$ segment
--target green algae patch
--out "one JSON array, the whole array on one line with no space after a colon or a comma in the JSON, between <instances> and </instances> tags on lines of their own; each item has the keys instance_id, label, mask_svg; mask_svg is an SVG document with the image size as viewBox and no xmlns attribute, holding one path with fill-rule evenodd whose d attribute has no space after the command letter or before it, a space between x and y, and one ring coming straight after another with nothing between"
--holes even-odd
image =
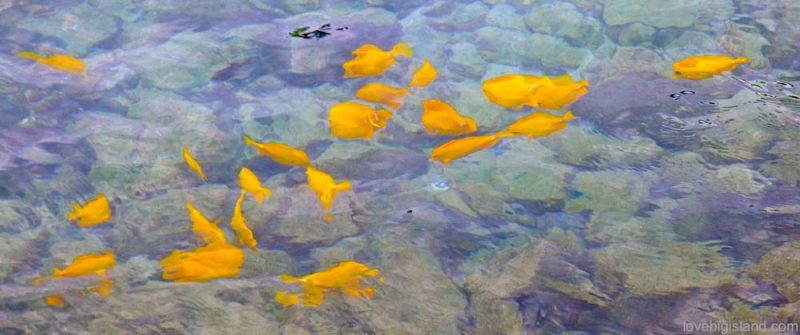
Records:
<instances>
[{"instance_id":1,"label":"green algae patch","mask_svg":"<svg viewBox=\"0 0 800 335\"><path fill-rule=\"evenodd\" d=\"M610 245L595 252L594 257L598 280L616 291L623 291L633 296L662 295L685 292L690 289L714 288L736 282L735 272L729 259L719 254L720 247L704 245L700 243L678 242L664 243L660 245L654 245L637 242L627 242Z\"/></svg>"},{"instance_id":2,"label":"green algae patch","mask_svg":"<svg viewBox=\"0 0 800 335\"><path fill-rule=\"evenodd\" d=\"M761 261L756 265L746 270L747 274L756 279L772 283L776 285L779 292L785 296L791 302L797 302L800 298L800 241L792 241L770 251L762 257Z\"/></svg>"}]
</instances>

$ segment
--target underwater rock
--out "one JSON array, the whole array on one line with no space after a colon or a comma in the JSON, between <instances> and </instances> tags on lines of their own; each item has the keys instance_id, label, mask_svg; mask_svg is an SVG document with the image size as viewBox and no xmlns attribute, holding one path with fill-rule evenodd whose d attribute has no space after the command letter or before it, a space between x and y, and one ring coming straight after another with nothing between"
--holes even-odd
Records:
<instances>
[{"instance_id":1,"label":"underwater rock","mask_svg":"<svg viewBox=\"0 0 800 335\"><path fill-rule=\"evenodd\" d=\"M622 29L617 38L618 43L623 46L647 46L652 45L656 29L650 26L637 22L635 22Z\"/></svg>"},{"instance_id":2,"label":"underwater rock","mask_svg":"<svg viewBox=\"0 0 800 335\"><path fill-rule=\"evenodd\" d=\"M481 57L477 48L472 43L456 43L448 46L448 50L451 56L447 64L447 69L448 71L465 77L478 80L483 76L487 69L488 64Z\"/></svg>"},{"instance_id":3,"label":"underwater rock","mask_svg":"<svg viewBox=\"0 0 800 335\"><path fill-rule=\"evenodd\" d=\"M560 3L556 4L550 4L534 8L529 14L525 16L525 22L528 28L533 32L546 34L561 37L565 39L572 45L579 47L587 47L591 49L595 49L603 43L605 39L602 26L600 22L593 18L582 15L573 5L566 3Z\"/></svg>"},{"instance_id":4,"label":"underwater rock","mask_svg":"<svg viewBox=\"0 0 800 335\"><path fill-rule=\"evenodd\" d=\"M274 96L251 104L243 104L238 111L238 117L241 121L242 132L259 141L270 142L274 141L296 147L302 148L314 141L319 139L321 131L327 132L327 127L322 120L326 108L312 94L294 89L285 89L274 93ZM283 99L292 96L289 100Z\"/></svg>"},{"instance_id":5,"label":"underwater rock","mask_svg":"<svg viewBox=\"0 0 800 335\"><path fill-rule=\"evenodd\" d=\"M34 230L41 224L41 216L36 212L31 204L16 200L0 200L0 234L10 233L17 234Z\"/></svg>"},{"instance_id":6,"label":"underwater rock","mask_svg":"<svg viewBox=\"0 0 800 335\"><path fill-rule=\"evenodd\" d=\"M312 256L317 262L319 268L326 268L337 265L339 263L343 260L350 259L355 259L357 254L366 247L366 241L361 237L353 237L339 240L336 244L328 247L316 248L311 252Z\"/></svg>"},{"instance_id":7,"label":"underwater rock","mask_svg":"<svg viewBox=\"0 0 800 335\"><path fill-rule=\"evenodd\" d=\"M571 71L585 63L591 57L591 53L588 49L574 47L565 42L560 39L547 35L535 33L528 36L525 42L528 49L524 54L526 59L532 64L540 64L553 72Z\"/></svg>"},{"instance_id":8,"label":"underwater rock","mask_svg":"<svg viewBox=\"0 0 800 335\"><path fill-rule=\"evenodd\" d=\"M779 292L785 296L790 302L797 302L800 298L800 277L798 273L800 267L800 241L791 241L771 250L761 258L759 263L747 269L746 273L750 276L759 280L775 284Z\"/></svg>"},{"instance_id":9,"label":"underwater rock","mask_svg":"<svg viewBox=\"0 0 800 335\"><path fill-rule=\"evenodd\" d=\"M694 288L714 288L737 281L730 259L719 254L720 246L708 246L701 243L677 242L662 243L658 245L638 242L626 242L624 243L615 243L593 252L596 269L595 277L597 282L613 291L623 291L634 296L663 295L685 292Z\"/></svg>"},{"instance_id":10,"label":"underwater rock","mask_svg":"<svg viewBox=\"0 0 800 335\"><path fill-rule=\"evenodd\" d=\"M766 47L771 47L770 42L763 36L757 32L758 28L754 26L738 24L731 22L726 22L725 27L725 31L719 38L722 48L732 55L748 57L749 61L747 64L748 68L759 69L770 67L770 61L763 53Z\"/></svg>"},{"instance_id":11,"label":"underwater rock","mask_svg":"<svg viewBox=\"0 0 800 335\"><path fill-rule=\"evenodd\" d=\"M474 43L478 49L482 58L486 61L505 65L520 66L540 65L546 68L546 72L555 72L571 71L578 67L590 58L591 53L588 49L573 47L561 39L548 35L538 33L526 34L518 31L502 29L492 26L487 26L479 29L475 32Z\"/></svg>"},{"instance_id":12,"label":"underwater rock","mask_svg":"<svg viewBox=\"0 0 800 335\"><path fill-rule=\"evenodd\" d=\"M500 4L492 7L486 18L486 23L499 28L512 30L525 31L525 22L522 16L520 16L514 8L505 4Z\"/></svg>"},{"instance_id":13,"label":"underwater rock","mask_svg":"<svg viewBox=\"0 0 800 335\"><path fill-rule=\"evenodd\" d=\"M521 242L520 246L500 249L492 253L480 252L486 256L476 255L472 258L480 263L471 263L461 269L465 274L464 288L469 294L471 305L470 314L476 318L473 327L476 334L506 334L523 333L521 317L518 311L514 311L516 305L511 298L524 295L535 279L539 271L539 266L543 258L555 252L548 244L532 240Z\"/></svg>"},{"instance_id":14,"label":"underwater rock","mask_svg":"<svg viewBox=\"0 0 800 335\"><path fill-rule=\"evenodd\" d=\"M445 2L438 5L446 7L446 11L444 15L435 15L428 20L428 25L436 30L446 32L468 32L484 25L488 10L486 6L477 2L466 4L455 2Z\"/></svg>"},{"instance_id":15,"label":"underwater rock","mask_svg":"<svg viewBox=\"0 0 800 335\"><path fill-rule=\"evenodd\" d=\"M639 172L632 170L606 170L604 171L589 171L577 173L569 186L581 195L567 201L565 211L576 211L591 210L595 212L602 212L606 211L628 213L633 213L649 202L649 188L658 182L658 177L655 173Z\"/></svg>"},{"instance_id":16,"label":"underwater rock","mask_svg":"<svg viewBox=\"0 0 800 335\"><path fill-rule=\"evenodd\" d=\"M2 233L0 236L0 252L3 256L2 260L0 260L0 277L4 281L9 280L13 280L13 277L19 276L18 270L23 268L22 262L27 259L29 238L20 237L19 235L14 235Z\"/></svg>"},{"instance_id":17,"label":"underwater rock","mask_svg":"<svg viewBox=\"0 0 800 335\"><path fill-rule=\"evenodd\" d=\"M428 156L421 153L407 150L397 150L373 149L362 154L357 157L352 157L345 160L333 159L327 159L324 164L319 166L329 173L347 176L347 179L369 181L383 179L413 179L428 172L429 164L429 160ZM353 169L352 166L357 166L357 169Z\"/></svg>"},{"instance_id":18,"label":"underwater rock","mask_svg":"<svg viewBox=\"0 0 800 335\"><path fill-rule=\"evenodd\" d=\"M625 0L601 0L603 7L603 18L607 25L618 25L636 22L640 22L658 28L666 28L670 27L681 28L689 27L695 24L726 20L734 13L734 8L730 0L680 0L664 3L658 0L645 0L633 4Z\"/></svg>"},{"instance_id":19,"label":"underwater rock","mask_svg":"<svg viewBox=\"0 0 800 335\"><path fill-rule=\"evenodd\" d=\"M767 152L774 157L774 158L762 164L759 171L769 177L778 179L784 183L794 186L800 185L800 147L796 141L781 141L774 144Z\"/></svg>"},{"instance_id":20,"label":"underwater rock","mask_svg":"<svg viewBox=\"0 0 800 335\"><path fill-rule=\"evenodd\" d=\"M664 59L663 56L649 48L641 47L611 47L610 45L608 50L602 50L609 44L599 47L604 53L600 53L600 57L596 56L588 63L584 72L593 85L590 88L590 92L594 93L596 79L603 79L617 77L630 81L634 80L630 73L643 73L658 74L647 79L651 80L658 76L667 77L672 76L671 63ZM627 103L627 101L621 99L617 102ZM612 99L612 101L617 101L617 99Z\"/></svg>"},{"instance_id":21,"label":"underwater rock","mask_svg":"<svg viewBox=\"0 0 800 335\"><path fill-rule=\"evenodd\" d=\"M65 47L63 52L77 56L82 56L95 44L109 37L118 29L114 17L96 9L92 5L84 3L79 5L51 12L56 13L49 17L43 16L21 21L21 28L55 38L62 40Z\"/></svg>"},{"instance_id":22,"label":"underwater rock","mask_svg":"<svg viewBox=\"0 0 800 335\"><path fill-rule=\"evenodd\" d=\"M650 138L637 136L612 137L598 132L587 125L581 124L571 125L562 132L550 136L540 141L544 146L554 152L556 159L562 163L593 168L604 168L628 165L644 165L660 156L665 151Z\"/></svg>"},{"instance_id":23,"label":"underwater rock","mask_svg":"<svg viewBox=\"0 0 800 335\"><path fill-rule=\"evenodd\" d=\"M558 38L548 35L536 33L526 34L518 31L502 29L490 26L477 29L474 40L482 58L488 62L517 66L540 65L553 72L557 70L570 71L584 63L591 55L588 49L574 47Z\"/></svg>"},{"instance_id":24,"label":"underwater rock","mask_svg":"<svg viewBox=\"0 0 800 335\"><path fill-rule=\"evenodd\" d=\"M524 54L528 51L526 46L527 40L526 41L527 34L518 31L503 29L491 26L486 26L475 31L475 36L472 40L480 55L486 62L507 65L516 66L528 64Z\"/></svg>"},{"instance_id":25,"label":"underwater rock","mask_svg":"<svg viewBox=\"0 0 800 335\"><path fill-rule=\"evenodd\" d=\"M531 142L524 139L516 139L508 141L509 148L499 157L496 167L498 172L497 185L503 188L511 198L530 201L538 201L549 204L565 200L566 196L566 187L565 178L573 171L570 167L556 162L555 153L538 142Z\"/></svg>"},{"instance_id":26,"label":"underwater rock","mask_svg":"<svg viewBox=\"0 0 800 335\"><path fill-rule=\"evenodd\" d=\"M144 78L160 88L177 90L193 88L203 85L210 81L216 72L228 66L228 59L221 52L226 47L221 37L210 32L190 32L184 31L172 36L169 40L159 45L151 47L148 52L140 54L135 58L128 61L134 68L141 71Z\"/></svg>"},{"instance_id":27,"label":"underwater rock","mask_svg":"<svg viewBox=\"0 0 800 335\"><path fill-rule=\"evenodd\" d=\"M717 43L711 35L701 32L693 31L685 31L669 42L665 47L665 49L668 60L677 61L686 57L697 55L702 55L721 52L718 41Z\"/></svg>"},{"instance_id":28,"label":"underwater rock","mask_svg":"<svg viewBox=\"0 0 800 335\"><path fill-rule=\"evenodd\" d=\"M324 218L325 214L317 196L305 183L293 188L273 188L271 200L257 207L252 211L245 210L249 225L260 242L264 240L268 244L272 243L287 244L327 244L348 236L352 236L358 233L358 227L354 225L350 213L348 198L353 195L349 192L338 194L334 201L330 212L333 217L332 222L326 222ZM258 238L262 235L266 238Z\"/></svg>"},{"instance_id":29,"label":"underwater rock","mask_svg":"<svg viewBox=\"0 0 800 335\"><path fill-rule=\"evenodd\" d=\"M274 1L254 0L250 0L250 3L255 7L262 10L267 10L271 12L275 11L276 7L285 9L288 14L299 14L319 9L321 5L319 0L282 0L277 3Z\"/></svg>"},{"instance_id":30,"label":"underwater rock","mask_svg":"<svg viewBox=\"0 0 800 335\"><path fill-rule=\"evenodd\" d=\"M658 244L664 241L670 242L676 240L677 236L673 230L670 221L658 215L652 215L648 217L642 216L635 216L630 213L612 212L599 212L592 214L590 219L586 226L586 240L603 244L632 242L633 243Z\"/></svg>"},{"instance_id":31,"label":"underwater rock","mask_svg":"<svg viewBox=\"0 0 800 335\"><path fill-rule=\"evenodd\" d=\"M751 170L741 164L734 164L734 165L719 167L710 177L711 187L719 192L724 192L733 193L745 196L758 196L765 188L771 184L768 179L756 171Z\"/></svg>"}]
</instances>

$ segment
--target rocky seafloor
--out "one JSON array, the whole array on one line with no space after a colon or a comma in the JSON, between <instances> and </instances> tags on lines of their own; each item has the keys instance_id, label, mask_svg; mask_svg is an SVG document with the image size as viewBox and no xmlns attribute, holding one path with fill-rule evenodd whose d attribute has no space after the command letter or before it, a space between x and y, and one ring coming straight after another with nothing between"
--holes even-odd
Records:
<instances>
[{"instance_id":1,"label":"rocky seafloor","mask_svg":"<svg viewBox=\"0 0 800 335\"><path fill-rule=\"evenodd\" d=\"M800 323L800 57L800 5L796 1L654 0L315 1L311 0L155 1L0 1L0 285L0 334L683 334L687 323L737 322ZM493 132L522 115L487 102L480 82L503 73L568 74L590 80L589 93L571 107L578 119L562 132L538 140L513 139L443 167L427 156L445 138L428 135L419 124L421 99L440 98L477 120L482 132ZM158 261L175 249L190 249L194 242L183 204L188 200L213 217L229 217L238 193L236 174L243 164L254 170L274 192L264 205L246 202L244 211L259 243L257 252L247 251L240 278L188 284L162 281ZM402 86L421 59L429 59L441 75L429 88L413 92L388 126L371 141L348 141L329 137L325 114L332 104L351 99L356 89L371 79L344 80L341 65L364 42L388 48L401 40L414 47L414 59L402 60L378 81ZM277 278L281 273L306 274L350 258L380 270L385 280L371 300L329 295L322 307L281 307L272 297L287 286ZM353 183L353 191L337 197L329 224L300 169L281 166L245 147L242 134L304 148L319 168ZM77 295L82 283L67 280L34 287L30 280L65 265L76 256L108 249L117 254L117 266L108 273L118 288L107 298ZM733 73L702 81L672 80L671 63L697 53L743 55L752 61ZM114 212L113 224L82 230L64 219L73 202L89 200L99 191L109 196ZM22 50L69 53L87 62L88 78L61 74L13 55ZM349 28L318 40L293 39L287 34L297 27L327 24ZM194 149L210 180L202 182L186 171L180 154L183 144ZM64 308L47 307L42 298L59 290L74 298Z\"/></svg>"}]
</instances>

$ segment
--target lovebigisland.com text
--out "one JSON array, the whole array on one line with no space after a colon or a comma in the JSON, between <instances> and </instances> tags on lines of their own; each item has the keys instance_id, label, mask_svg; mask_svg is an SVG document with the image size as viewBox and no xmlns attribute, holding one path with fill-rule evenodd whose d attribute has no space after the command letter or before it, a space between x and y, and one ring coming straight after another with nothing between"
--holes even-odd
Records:
<instances>
[{"instance_id":1,"label":"lovebigisland.com text","mask_svg":"<svg viewBox=\"0 0 800 335\"><path fill-rule=\"evenodd\" d=\"M757 322L759 323L736 321L737 322L718 321L708 322L684 322L683 327L684 332L690 334L754 334L758 333L773 334L794 334L800 331L800 326L796 323L777 323Z\"/></svg>"}]
</instances>

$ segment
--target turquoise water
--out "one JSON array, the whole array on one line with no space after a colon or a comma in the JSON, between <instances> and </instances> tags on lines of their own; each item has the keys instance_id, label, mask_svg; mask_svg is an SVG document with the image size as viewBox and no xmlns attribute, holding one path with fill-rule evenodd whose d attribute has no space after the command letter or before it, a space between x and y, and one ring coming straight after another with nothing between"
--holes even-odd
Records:
<instances>
[{"instance_id":1,"label":"turquoise water","mask_svg":"<svg viewBox=\"0 0 800 335\"><path fill-rule=\"evenodd\" d=\"M762 334L795 334L800 317L800 57L800 5L794 1L652 0L316 1L309 0L159 1L61 1L0 1L0 315L0 334L694 334L700 326L767 325ZM588 93L568 108L578 117L564 130L539 139L504 138L498 145L454 161L446 167L429 159L432 150L453 138L428 134L420 123L423 99L441 99L478 122L478 135L494 133L537 109L510 110L487 101L480 86L488 79L511 73L557 76L563 74L589 81ZM164 281L160 261L175 251L199 247L184 205L189 200L238 245L230 221L239 192L238 173L242 166L250 167L273 194L261 206L250 197L244 200L243 214L258 243L257 250L246 249L238 277L198 283ZM439 70L431 86L412 90L384 129L371 139L347 140L330 136L328 109L336 103L354 100L355 91L370 81L404 87L425 58ZM330 292L321 306L282 306L273 299L278 291L300 292L301 287L280 280L281 273L298 277L322 270L350 259L379 270L384 281L367 277L362 285L376 288L371 300ZM305 149L313 164L338 180L351 180L351 191L336 194L330 223L302 168L281 165L242 143L242 135ZM342 65L354 49L369 42L387 50L402 40L415 50L412 58L400 58L384 75L345 80ZM113 252L117 264L106 272L115 287L106 298L85 289L98 284L99 276L59 278L34 286L31 280L67 266L79 255ZM697 81L672 78L672 64L685 57L705 54L747 56L751 62L712 78ZM85 203L100 193L107 195L113 215L109 223L83 228L66 219L74 202ZM14 55L22 51L70 54L86 63L86 76L61 71ZM209 178L202 182L184 163L181 146L189 148ZM330 35L306 39L289 36L298 27L318 28L330 23ZM63 292L64 306L48 306L43 298Z\"/></svg>"}]
</instances>

